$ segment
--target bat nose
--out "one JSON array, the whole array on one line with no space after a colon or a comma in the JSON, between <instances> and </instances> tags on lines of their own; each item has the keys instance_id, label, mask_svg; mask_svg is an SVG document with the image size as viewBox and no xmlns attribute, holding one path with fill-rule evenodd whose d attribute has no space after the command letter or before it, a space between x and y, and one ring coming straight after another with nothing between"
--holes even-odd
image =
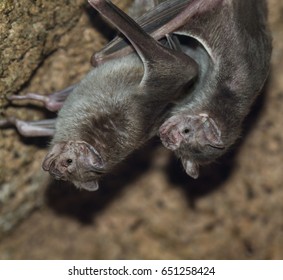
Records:
<instances>
[{"instance_id":1,"label":"bat nose","mask_svg":"<svg viewBox=\"0 0 283 280\"><path fill-rule=\"evenodd\" d=\"M56 179L57 180L63 180L65 179L63 174L56 166L54 162L50 167L49 171L50 175Z\"/></svg>"},{"instance_id":2,"label":"bat nose","mask_svg":"<svg viewBox=\"0 0 283 280\"><path fill-rule=\"evenodd\" d=\"M58 180L61 179L62 174L58 171L60 170L54 169L52 170L49 171L49 172L51 176Z\"/></svg>"}]
</instances>

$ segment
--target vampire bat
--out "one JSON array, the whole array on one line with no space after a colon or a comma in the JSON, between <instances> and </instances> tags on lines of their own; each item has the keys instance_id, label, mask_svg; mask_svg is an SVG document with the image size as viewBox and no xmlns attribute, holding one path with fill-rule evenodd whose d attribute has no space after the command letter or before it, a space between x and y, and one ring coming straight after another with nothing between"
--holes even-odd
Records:
<instances>
[{"instance_id":1,"label":"vampire bat","mask_svg":"<svg viewBox=\"0 0 283 280\"><path fill-rule=\"evenodd\" d=\"M261 90L268 76L271 51L271 39L267 25L267 13L266 2L262 0L217 0L213 1L199 1L198 11L180 28L175 32L185 40L189 37L196 39L205 50L205 55L202 48L187 48L187 44L182 44L182 50L196 61L200 67L200 74L192 92L176 105L170 113L171 117L166 120L159 129L160 137L165 147L174 151L181 159L187 174L194 178L199 176L199 165L210 162L222 155L239 137L241 130L241 125L257 95ZM209 8L202 16L200 12L204 7ZM205 3L202 9L201 2ZM182 13L185 18L186 13Z\"/></svg>"},{"instance_id":2,"label":"vampire bat","mask_svg":"<svg viewBox=\"0 0 283 280\"><path fill-rule=\"evenodd\" d=\"M225 153L228 149L237 139L241 132L241 125L257 95L261 91L269 72L269 65L271 53L271 38L267 24L267 12L266 1L262 0L202 0L190 1L167 1L168 5L172 4L176 8L186 2L186 5L181 12L173 15L174 21L164 22L159 27L157 22L146 19L145 29L156 39L160 39L165 34L171 34L171 39L178 39L179 43L175 44L178 48L196 61L199 67L199 74L194 86L183 99L179 100L170 112L170 117L160 126L159 135L164 146L173 151L181 160L188 175L194 178L199 177L199 165L208 163L213 161ZM130 52L130 47L124 47L120 38L112 41L102 52L93 56L93 65L119 55L125 55Z\"/></svg>"},{"instance_id":3,"label":"vampire bat","mask_svg":"<svg viewBox=\"0 0 283 280\"><path fill-rule=\"evenodd\" d=\"M97 188L97 178L110 170L133 150L157 132L157 127L163 122L159 130L160 137L164 145L175 152L181 159L188 174L194 178L198 177L198 165L215 159L224 153L238 137L242 121L247 114L254 98L266 79L271 49L270 39L266 25L266 9L264 1L192 0L183 1L179 0L165 1L138 19L138 25L108 1L97 1L91 0L91 4L127 37L131 45L119 37L114 40L100 52L92 56L92 64L97 67L77 86L44 98L37 95L25 97L44 101L49 108L55 110L63 106L59 113L51 149L43 163L43 168L56 178L69 180L79 187L92 190ZM14 122L23 134L50 135L54 134L55 120L32 123L25 123L11 118L7 121ZM167 44L172 50L163 47L156 41L166 37ZM173 101L175 105L170 111L168 105ZM164 121L164 116L169 112L169 117ZM134 49L137 54L130 54ZM193 80L193 86L189 87Z\"/></svg>"}]
</instances>

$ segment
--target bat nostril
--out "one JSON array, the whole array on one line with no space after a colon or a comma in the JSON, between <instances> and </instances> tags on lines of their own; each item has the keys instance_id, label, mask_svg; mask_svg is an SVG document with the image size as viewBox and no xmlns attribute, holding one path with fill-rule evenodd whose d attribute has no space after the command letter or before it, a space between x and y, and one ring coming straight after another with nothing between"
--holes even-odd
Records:
<instances>
[{"instance_id":1,"label":"bat nostril","mask_svg":"<svg viewBox=\"0 0 283 280\"><path fill-rule=\"evenodd\" d=\"M51 168L49 172L51 176L52 176L56 179L62 179L62 173L57 169L55 168Z\"/></svg>"}]
</instances>

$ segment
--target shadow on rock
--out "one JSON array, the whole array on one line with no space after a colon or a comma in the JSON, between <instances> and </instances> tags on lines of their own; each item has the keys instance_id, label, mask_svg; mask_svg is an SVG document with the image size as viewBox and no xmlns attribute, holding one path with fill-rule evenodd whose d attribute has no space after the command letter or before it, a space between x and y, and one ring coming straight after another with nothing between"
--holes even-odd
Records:
<instances>
[{"instance_id":1,"label":"shadow on rock","mask_svg":"<svg viewBox=\"0 0 283 280\"><path fill-rule=\"evenodd\" d=\"M266 95L268 87L268 81L262 93L252 107L250 112L243 125L242 137L231 149L231 150L216 162L206 166L202 166L200 170L200 177L196 180L189 177L185 172L180 161L173 156L167 169L168 179L173 184L181 188L187 198L188 202L190 208L195 209L196 201L200 198L220 189L223 185L230 177L237 163L236 157L243 144L255 126L265 105Z\"/></svg>"},{"instance_id":2,"label":"shadow on rock","mask_svg":"<svg viewBox=\"0 0 283 280\"><path fill-rule=\"evenodd\" d=\"M233 171L235 163L234 159L236 155L238 147L231 152L220 159L217 163L213 163L206 166L201 166L200 170L200 174L199 178L195 180L187 175L183 169L181 162L173 157L167 169L168 179L174 185L181 188L187 198L189 207L192 209L195 209L196 201L200 198L208 195L213 192L218 190L223 186L224 182L228 180Z\"/></svg>"},{"instance_id":3,"label":"shadow on rock","mask_svg":"<svg viewBox=\"0 0 283 280\"><path fill-rule=\"evenodd\" d=\"M108 206L120 193L124 189L141 176L150 168L151 157L156 145L156 144L152 141L142 149L132 154L129 158L119 165L117 169L113 173L108 175L100 181L100 187L96 192L91 192L76 189L72 184L61 181L53 181L48 187L46 193L46 199L48 206L58 213L78 219L81 223L86 224L92 223L95 216Z\"/></svg>"}]
</instances>

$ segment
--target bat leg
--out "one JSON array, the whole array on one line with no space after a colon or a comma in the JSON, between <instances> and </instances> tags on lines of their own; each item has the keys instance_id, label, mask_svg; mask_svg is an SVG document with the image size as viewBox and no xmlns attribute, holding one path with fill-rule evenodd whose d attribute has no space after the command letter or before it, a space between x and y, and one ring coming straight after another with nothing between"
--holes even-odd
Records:
<instances>
[{"instance_id":1,"label":"bat leg","mask_svg":"<svg viewBox=\"0 0 283 280\"><path fill-rule=\"evenodd\" d=\"M63 105L64 102L68 96L73 90L75 88L76 84L71 86L60 91L54 93L47 96L41 95L37 93L28 93L25 95L20 96L18 95L13 95L7 98L11 101L25 100L30 101L39 101L43 103L46 109L53 112L60 110Z\"/></svg>"},{"instance_id":2,"label":"bat leg","mask_svg":"<svg viewBox=\"0 0 283 280\"><path fill-rule=\"evenodd\" d=\"M49 119L37 121L30 121L30 122L17 119L13 117L8 117L7 119L1 120L0 121L0 128L4 127L15 126L20 134L21 135L27 137L50 137L54 135L55 131L55 127L56 119Z\"/></svg>"},{"instance_id":3,"label":"bat leg","mask_svg":"<svg viewBox=\"0 0 283 280\"><path fill-rule=\"evenodd\" d=\"M185 144L194 147L202 147L208 145L212 147L221 149L225 147L221 138L221 132L216 123L213 119L206 114L192 115L183 115L185 114L171 117L160 127L159 131L160 137L162 142L165 147L171 150L177 150L180 146Z\"/></svg>"}]
</instances>

